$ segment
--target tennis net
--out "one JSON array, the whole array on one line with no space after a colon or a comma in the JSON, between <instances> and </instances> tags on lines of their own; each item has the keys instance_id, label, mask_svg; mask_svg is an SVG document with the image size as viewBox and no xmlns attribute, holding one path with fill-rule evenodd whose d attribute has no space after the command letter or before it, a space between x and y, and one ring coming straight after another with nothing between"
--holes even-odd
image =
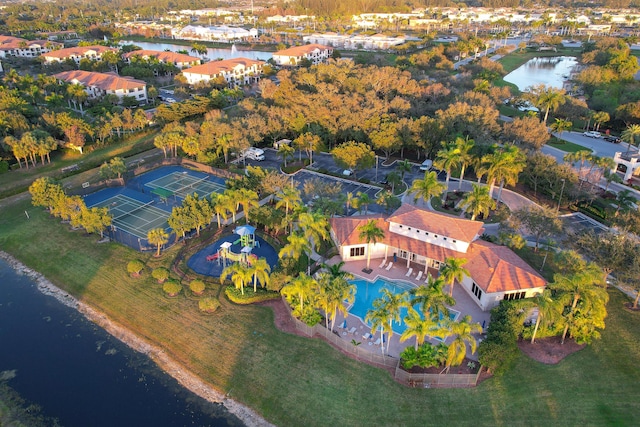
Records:
<instances>
[{"instance_id":1,"label":"tennis net","mask_svg":"<svg viewBox=\"0 0 640 427\"><path fill-rule=\"evenodd\" d=\"M180 195L180 196L184 196L188 195L192 193L198 188L202 182L208 181L208 177L204 177L182 187L178 189L174 190L174 193Z\"/></svg>"}]
</instances>

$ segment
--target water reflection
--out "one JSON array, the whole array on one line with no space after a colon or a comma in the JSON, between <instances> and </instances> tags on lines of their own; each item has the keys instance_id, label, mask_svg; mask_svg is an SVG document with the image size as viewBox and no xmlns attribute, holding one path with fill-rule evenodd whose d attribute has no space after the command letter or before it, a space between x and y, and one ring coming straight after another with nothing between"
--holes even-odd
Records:
<instances>
[{"instance_id":1,"label":"water reflection","mask_svg":"<svg viewBox=\"0 0 640 427\"><path fill-rule=\"evenodd\" d=\"M557 57L543 57L533 58L515 70L505 76L503 80L515 84L522 92L531 86L542 84L556 88L563 88L563 82L567 80L572 70L578 63L576 57L561 56Z\"/></svg>"},{"instance_id":2,"label":"water reflection","mask_svg":"<svg viewBox=\"0 0 640 427\"><path fill-rule=\"evenodd\" d=\"M207 53L206 58L210 60L227 59L242 57L257 60L261 60L266 61L272 57L272 53L252 50L240 50L235 47L235 45L231 45L229 49L215 48L207 48ZM127 45L132 44L147 50L166 51L178 52L179 51L185 51L190 55L196 57L201 57L200 55L191 51L191 47L187 45L182 45L167 43L145 42L131 41L130 40L120 42L121 45Z\"/></svg>"}]
</instances>

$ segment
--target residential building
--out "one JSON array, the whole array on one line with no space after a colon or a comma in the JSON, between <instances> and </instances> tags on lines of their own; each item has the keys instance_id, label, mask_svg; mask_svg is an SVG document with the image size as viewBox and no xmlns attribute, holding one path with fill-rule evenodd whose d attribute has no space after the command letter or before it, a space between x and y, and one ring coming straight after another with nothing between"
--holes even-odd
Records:
<instances>
[{"instance_id":1,"label":"residential building","mask_svg":"<svg viewBox=\"0 0 640 427\"><path fill-rule=\"evenodd\" d=\"M327 62L333 53L333 48L331 47L318 44L310 44L308 45L296 46L284 50L278 51L273 54L273 59L276 64L283 66L296 66L304 59L308 60L314 65L321 63Z\"/></svg>"},{"instance_id":2,"label":"residential building","mask_svg":"<svg viewBox=\"0 0 640 427\"><path fill-rule=\"evenodd\" d=\"M382 258L393 261L396 266L424 270L426 277L429 268L439 270L447 258L463 258L467 260L464 266L469 272L460 285L483 311L487 311L499 304L501 300L519 299L532 297L542 292L546 285L546 281L542 276L507 247L480 240L479 237L483 231L483 223L459 218L421 208L408 204L404 204L388 217L372 215L335 218L330 218L331 236L338 248L342 260L346 262L367 259L369 249L371 258ZM368 244L360 238L359 228L370 220L374 220L379 228L384 231L385 237L374 244Z\"/></svg>"},{"instance_id":3,"label":"residential building","mask_svg":"<svg viewBox=\"0 0 640 427\"><path fill-rule=\"evenodd\" d=\"M69 59L73 60L78 65L83 58L91 60L101 60L102 56L105 52L111 52L118 53L117 49L99 45L95 45L93 46L79 46L52 51L42 55L45 61L45 64L49 64L57 62L63 62Z\"/></svg>"},{"instance_id":4,"label":"residential building","mask_svg":"<svg viewBox=\"0 0 640 427\"><path fill-rule=\"evenodd\" d=\"M80 70L73 70L59 73L54 75L59 81L63 81L72 84L79 84L84 86L89 98L93 99L108 95L115 95L119 97L121 101L125 97L131 97L136 99L140 103L147 103L146 82L128 77L121 77L113 73L105 73L91 72Z\"/></svg>"},{"instance_id":5,"label":"residential building","mask_svg":"<svg viewBox=\"0 0 640 427\"><path fill-rule=\"evenodd\" d=\"M225 79L229 87L234 87L245 84L251 84L259 81L264 66L264 62L245 58L234 58L225 60L207 62L207 63L183 70L181 74L185 77L188 84L192 85L201 82L207 82L215 79L221 77Z\"/></svg>"},{"instance_id":6,"label":"residential building","mask_svg":"<svg viewBox=\"0 0 640 427\"><path fill-rule=\"evenodd\" d=\"M305 43L317 44L348 49L362 49L371 50L388 49L394 46L402 44L407 41L407 37L392 37L381 34L376 34L371 36L365 35L354 35L350 36L333 33L325 33L323 34L314 34L302 37Z\"/></svg>"},{"instance_id":7,"label":"residential building","mask_svg":"<svg viewBox=\"0 0 640 427\"><path fill-rule=\"evenodd\" d=\"M192 67L198 65L202 62L200 58L174 52L165 51L143 50L135 50L127 53L123 55L123 59L128 63L131 63L131 58L138 57L144 60L148 60L151 58L156 58L159 62L173 65L180 69Z\"/></svg>"},{"instance_id":8,"label":"residential building","mask_svg":"<svg viewBox=\"0 0 640 427\"><path fill-rule=\"evenodd\" d=\"M37 57L52 50L61 48L63 44L47 40L30 40L9 36L0 36L0 57L4 58L10 56L26 58L32 58Z\"/></svg>"},{"instance_id":9,"label":"residential building","mask_svg":"<svg viewBox=\"0 0 640 427\"><path fill-rule=\"evenodd\" d=\"M230 42L244 40L250 40L258 37L258 33L257 29L253 28L249 30L240 27L218 26L200 26L188 25L180 29L172 29L172 36L177 39L196 40L221 41Z\"/></svg>"}]
</instances>

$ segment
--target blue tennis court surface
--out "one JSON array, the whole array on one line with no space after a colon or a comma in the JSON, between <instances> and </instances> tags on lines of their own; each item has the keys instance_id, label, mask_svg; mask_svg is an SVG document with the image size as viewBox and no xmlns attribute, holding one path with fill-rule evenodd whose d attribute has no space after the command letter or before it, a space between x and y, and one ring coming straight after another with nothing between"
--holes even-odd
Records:
<instances>
[{"instance_id":1,"label":"blue tennis court surface","mask_svg":"<svg viewBox=\"0 0 640 427\"><path fill-rule=\"evenodd\" d=\"M104 207L108 208L112 217L112 228L106 231L110 238L138 250L151 250L156 248L147 243L147 234L151 229L158 228L165 229L170 236L167 246L172 244L176 241L176 237L169 226L167 220L173 208L182 204L183 198L190 194L197 193L202 197L207 197L213 192L222 192L226 188L224 179L200 172L194 171L178 166L159 167L127 182L125 187L107 188L85 196L84 200L87 207ZM160 184L154 186L154 182L169 186L166 190L159 195L152 192L153 188L161 188ZM170 193L172 197L165 197Z\"/></svg>"}]
</instances>

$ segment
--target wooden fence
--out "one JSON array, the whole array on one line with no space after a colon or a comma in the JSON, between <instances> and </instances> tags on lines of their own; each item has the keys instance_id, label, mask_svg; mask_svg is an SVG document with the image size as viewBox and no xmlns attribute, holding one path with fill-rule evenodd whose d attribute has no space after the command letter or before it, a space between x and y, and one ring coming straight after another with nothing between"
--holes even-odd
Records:
<instances>
[{"instance_id":1,"label":"wooden fence","mask_svg":"<svg viewBox=\"0 0 640 427\"><path fill-rule=\"evenodd\" d=\"M351 342L343 338L336 332L332 332L320 323L310 327L292 315L291 307L283 296L283 301L296 328L300 332L304 335L310 337L319 336L325 339L328 343L336 348L352 355L357 359L388 368L395 368L394 378L401 383L413 387L428 388L432 386L444 388L467 387L476 386L480 373L480 368L477 374L415 374L404 371L400 366L400 360L391 356L379 354L359 345L355 345Z\"/></svg>"}]
</instances>

